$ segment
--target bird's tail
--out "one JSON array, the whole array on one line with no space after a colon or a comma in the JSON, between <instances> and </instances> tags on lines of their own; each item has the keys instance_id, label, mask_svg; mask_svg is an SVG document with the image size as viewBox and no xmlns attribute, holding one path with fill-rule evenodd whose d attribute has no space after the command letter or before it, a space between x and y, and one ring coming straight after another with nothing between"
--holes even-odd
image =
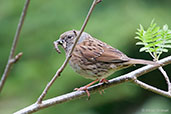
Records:
<instances>
[{"instance_id":1,"label":"bird's tail","mask_svg":"<svg viewBox=\"0 0 171 114\"><path fill-rule=\"evenodd\" d=\"M155 65L159 65L159 63L152 61L139 59L132 59L132 58L127 62L125 63L128 64L142 64L147 65L145 64Z\"/></svg>"}]
</instances>

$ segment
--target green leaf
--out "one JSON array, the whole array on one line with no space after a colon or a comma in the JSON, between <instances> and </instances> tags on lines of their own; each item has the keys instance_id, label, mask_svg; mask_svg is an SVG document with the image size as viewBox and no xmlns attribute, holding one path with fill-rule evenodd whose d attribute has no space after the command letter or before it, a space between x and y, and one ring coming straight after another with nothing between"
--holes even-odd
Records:
<instances>
[{"instance_id":1,"label":"green leaf","mask_svg":"<svg viewBox=\"0 0 171 114\"><path fill-rule=\"evenodd\" d=\"M141 40L142 39L138 36L136 36L135 39L137 39Z\"/></svg>"},{"instance_id":2,"label":"green leaf","mask_svg":"<svg viewBox=\"0 0 171 114\"><path fill-rule=\"evenodd\" d=\"M166 23L163 27L163 30L166 31L168 30L168 25Z\"/></svg>"},{"instance_id":3,"label":"green leaf","mask_svg":"<svg viewBox=\"0 0 171 114\"><path fill-rule=\"evenodd\" d=\"M137 42L136 45L145 45L145 43L141 42Z\"/></svg>"},{"instance_id":4,"label":"green leaf","mask_svg":"<svg viewBox=\"0 0 171 114\"><path fill-rule=\"evenodd\" d=\"M147 45L144 46L146 47L154 47L160 45L160 43L163 41L157 41L152 43L151 43Z\"/></svg>"},{"instance_id":5,"label":"green leaf","mask_svg":"<svg viewBox=\"0 0 171 114\"><path fill-rule=\"evenodd\" d=\"M154 38L149 38L145 41L148 42L154 42L161 39L163 37L160 36L158 36Z\"/></svg>"},{"instance_id":6,"label":"green leaf","mask_svg":"<svg viewBox=\"0 0 171 114\"><path fill-rule=\"evenodd\" d=\"M138 32L142 32L142 30L141 29L137 29Z\"/></svg>"},{"instance_id":7,"label":"green leaf","mask_svg":"<svg viewBox=\"0 0 171 114\"><path fill-rule=\"evenodd\" d=\"M167 40L167 41L164 42L166 43L171 43L171 40Z\"/></svg>"},{"instance_id":8,"label":"green leaf","mask_svg":"<svg viewBox=\"0 0 171 114\"><path fill-rule=\"evenodd\" d=\"M165 48L171 48L171 45L166 45L159 44L156 46L160 47Z\"/></svg>"},{"instance_id":9,"label":"green leaf","mask_svg":"<svg viewBox=\"0 0 171 114\"><path fill-rule=\"evenodd\" d=\"M153 34L152 35L152 39L154 37L161 36L161 33L159 31L157 32Z\"/></svg>"},{"instance_id":10,"label":"green leaf","mask_svg":"<svg viewBox=\"0 0 171 114\"><path fill-rule=\"evenodd\" d=\"M135 33L140 36L142 35L138 32Z\"/></svg>"},{"instance_id":11,"label":"green leaf","mask_svg":"<svg viewBox=\"0 0 171 114\"><path fill-rule=\"evenodd\" d=\"M150 26L147 30L148 31L152 31L155 27L157 24L155 23L153 24L152 22Z\"/></svg>"},{"instance_id":12,"label":"green leaf","mask_svg":"<svg viewBox=\"0 0 171 114\"><path fill-rule=\"evenodd\" d=\"M140 41L141 42L137 42L136 45L141 45L144 47L140 48L140 52L144 52L143 51L151 53L155 57L158 59L158 58L162 53L163 52L168 52L168 48L171 48L171 30L169 30L169 28L167 24L166 24L161 28L158 26L157 25L154 21L154 18L151 22L149 27L145 30L143 26L140 23L140 28L137 29L136 35L135 39L139 39Z\"/></svg>"},{"instance_id":13,"label":"green leaf","mask_svg":"<svg viewBox=\"0 0 171 114\"><path fill-rule=\"evenodd\" d=\"M155 34L159 32L160 28L161 27L157 27L152 30L152 34Z\"/></svg>"},{"instance_id":14,"label":"green leaf","mask_svg":"<svg viewBox=\"0 0 171 114\"><path fill-rule=\"evenodd\" d=\"M140 23L140 30L144 31L144 29L142 25Z\"/></svg>"},{"instance_id":15,"label":"green leaf","mask_svg":"<svg viewBox=\"0 0 171 114\"><path fill-rule=\"evenodd\" d=\"M164 49L160 48L159 50L158 48L158 51L163 52L168 52L168 49Z\"/></svg>"},{"instance_id":16,"label":"green leaf","mask_svg":"<svg viewBox=\"0 0 171 114\"><path fill-rule=\"evenodd\" d=\"M171 34L171 30L168 30L168 34Z\"/></svg>"},{"instance_id":17,"label":"green leaf","mask_svg":"<svg viewBox=\"0 0 171 114\"><path fill-rule=\"evenodd\" d=\"M140 50L140 52L142 52L149 49L150 48L144 47L143 46Z\"/></svg>"}]
</instances>

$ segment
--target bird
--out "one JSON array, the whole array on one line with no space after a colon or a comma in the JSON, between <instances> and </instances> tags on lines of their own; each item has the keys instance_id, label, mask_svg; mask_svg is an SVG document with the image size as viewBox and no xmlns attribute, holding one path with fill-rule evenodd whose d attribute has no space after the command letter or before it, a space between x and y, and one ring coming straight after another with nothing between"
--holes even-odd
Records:
<instances>
[{"instance_id":1,"label":"bird","mask_svg":"<svg viewBox=\"0 0 171 114\"><path fill-rule=\"evenodd\" d=\"M136 64L140 64L149 65L147 64L153 65L157 65L157 63L156 62L147 60L130 58L122 52L115 48L93 37L89 34L85 32L83 32L80 37L72 53L69 63L73 70L82 76L86 78L94 80L94 81L89 84L79 88L75 88L75 90L80 91L86 91L88 96L90 96L90 94L88 91L88 87L99 81L99 83L107 83L108 81L106 78L115 72L122 69L132 66ZM61 34L59 39L55 41L54 40L54 45L58 53L61 53L60 49L59 51L58 45L61 45L65 52L66 56L68 56L68 55L71 50L76 38L80 32L81 31L75 30L70 30Z\"/></svg>"}]
</instances>

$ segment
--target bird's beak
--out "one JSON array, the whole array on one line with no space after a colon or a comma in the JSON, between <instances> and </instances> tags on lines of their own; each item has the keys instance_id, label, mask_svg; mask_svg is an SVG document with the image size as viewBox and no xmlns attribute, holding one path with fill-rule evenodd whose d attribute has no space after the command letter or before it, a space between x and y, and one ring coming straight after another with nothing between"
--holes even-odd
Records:
<instances>
[{"instance_id":1,"label":"bird's beak","mask_svg":"<svg viewBox=\"0 0 171 114\"><path fill-rule=\"evenodd\" d=\"M56 50L60 55L61 52L58 47L59 44L62 45L62 41L59 39L55 41L53 42L55 43L53 43Z\"/></svg>"}]
</instances>

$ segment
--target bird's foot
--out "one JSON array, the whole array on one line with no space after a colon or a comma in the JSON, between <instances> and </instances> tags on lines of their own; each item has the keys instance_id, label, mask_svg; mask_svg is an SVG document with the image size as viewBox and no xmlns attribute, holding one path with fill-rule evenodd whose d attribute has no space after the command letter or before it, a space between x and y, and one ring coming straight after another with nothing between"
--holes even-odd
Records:
<instances>
[{"instance_id":1,"label":"bird's foot","mask_svg":"<svg viewBox=\"0 0 171 114\"><path fill-rule=\"evenodd\" d=\"M99 94L102 95L105 93L104 89L100 90L99 89Z\"/></svg>"},{"instance_id":2,"label":"bird's foot","mask_svg":"<svg viewBox=\"0 0 171 114\"><path fill-rule=\"evenodd\" d=\"M88 90L88 87L87 86L83 86L83 87L73 89L76 91L85 91L87 93L88 99L90 98L90 94Z\"/></svg>"},{"instance_id":3,"label":"bird's foot","mask_svg":"<svg viewBox=\"0 0 171 114\"><path fill-rule=\"evenodd\" d=\"M106 79L104 78L100 80L99 83L106 83L110 82Z\"/></svg>"},{"instance_id":4,"label":"bird's foot","mask_svg":"<svg viewBox=\"0 0 171 114\"><path fill-rule=\"evenodd\" d=\"M79 88L75 88L74 90L79 91L85 91L87 93L88 99L90 98L90 94L88 90L88 87L92 85L98 81L100 80L97 79L87 85Z\"/></svg>"},{"instance_id":5,"label":"bird's foot","mask_svg":"<svg viewBox=\"0 0 171 114\"><path fill-rule=\"evenodd\" d=\"M108 80L104 78L105 79L102 79L98 82L101 83L108 83L109 81ZM103 95L105 93L104 90L104 89L100 90L99 91L100 95Z\"/></svg>"}]
</instances>

